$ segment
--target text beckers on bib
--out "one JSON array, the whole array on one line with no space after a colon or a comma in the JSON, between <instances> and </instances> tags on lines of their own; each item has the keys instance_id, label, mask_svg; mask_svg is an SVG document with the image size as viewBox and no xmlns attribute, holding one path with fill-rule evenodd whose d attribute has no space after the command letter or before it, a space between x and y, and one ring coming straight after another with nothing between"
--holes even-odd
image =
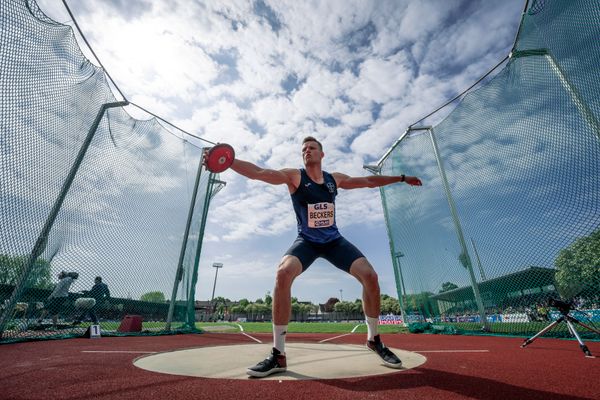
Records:
<instances>
[{"instance_id":1,"label":"text beckers on bib","mask_svg":"<svg viewBox=\"0 0 600 400\"><path fill-rule=\"evenodd\" d=\"M307 205L308 215L308 228L323 228L333 226L335 219L335 215L334 204L332 203L322 202L324 203L309 204Z\"/></svg>"}]
</instances>

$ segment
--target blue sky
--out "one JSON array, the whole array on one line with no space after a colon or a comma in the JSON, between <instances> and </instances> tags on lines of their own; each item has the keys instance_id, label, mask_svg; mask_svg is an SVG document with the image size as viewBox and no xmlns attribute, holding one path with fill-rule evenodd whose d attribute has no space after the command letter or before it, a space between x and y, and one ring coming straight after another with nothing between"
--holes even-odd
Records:
<instances>
[{"instance_id":1,"label":"blue sky","mask_svg":"<svg viewBox=\"0 0 600 400\"><path fill-rule=\"evenodd\" d=\"M67 1L100 60L128 99L158 114L190 132L213 141L232 143L239 157L269 168L301 167L300 140L309 133L324 143L324 169L359 176L368 174L361 165L376 162L409 125L467 87L509 53L516 34L524 1L518 0L498 2L478 1L221 1ZM210 299L214 276L213 262L222 262L215 294L235 300L245 297L253 301L272 290L275 266L296 235L295 221L287 189L247 180L228 170L220 176L228 185L213 199L206 231L196 298ZM379 193L375 188L341 192L337 202L338 224L343 234L364 252L380 275L382 292L397 297ZM354 301L362 293L358 282L321 260L295 281L293 296L320 304L332 296ZM59 22L70 23L68 15L59 1L38 1L48 15ZM151 117L131 106L127 112L142 120ZM432 118L431 124L441 120L450 108ZM405 171L418 176L420 171Z\"/></svg>"}]
</instances>

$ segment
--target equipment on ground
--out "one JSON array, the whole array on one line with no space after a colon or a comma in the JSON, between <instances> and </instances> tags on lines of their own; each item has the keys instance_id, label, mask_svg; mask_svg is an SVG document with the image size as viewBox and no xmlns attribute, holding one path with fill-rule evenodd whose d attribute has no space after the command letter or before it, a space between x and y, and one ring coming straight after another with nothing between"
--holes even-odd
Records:
<instances>
[{"instance_id":1,"label":"equipment on ground","mask_svg":"<svg viewBox=\"0 0 600 400\"><path fill-rule=\"evenodd\" d=\"M556 326L561 322L565 322L571 335L576 338L582 351L583 351L586 357L591 358L595 358L580 337L575 328L574 324L577 324L593 332L600 334L600 331L583 323L569 313L573 307L572 303L552 298L548 300L548 306L557 308L562 315L562 316L530 338L526 339L520 348L523 348L530 344L537 338Z\"/></svg>"}]
</instances>

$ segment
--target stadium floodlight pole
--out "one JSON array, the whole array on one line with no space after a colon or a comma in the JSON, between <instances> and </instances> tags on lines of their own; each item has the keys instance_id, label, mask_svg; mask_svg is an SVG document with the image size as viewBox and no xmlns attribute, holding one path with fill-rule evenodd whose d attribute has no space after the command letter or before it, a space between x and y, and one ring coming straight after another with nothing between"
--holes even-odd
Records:
<instances>
[{"instance_id":1,"label":"stadium floodlight pole","mask_svg":"<svg viewBox=\"0 0 600 400\"><path fill-rule=\"evenodd\" d=\"M210 307L211 313L214 312L213 307L213 302L215 293L217 278L218 274L218 270L223 267L223 264L221 263L213 263L212 266L213 267L215 268L215 275L214 282L211 299L210 303Z\"/></svg>"},{"instance_id":2,"label":"stadium floodlight pole","mask_svg":"<svg viewBox=\"0 0 600 400\"><path fill-rule=\"evenodd\" d=\"M173 287L165 328L166 331L170 331L175 305L178 288L183 276L183 264L185 253L187 247L190 230L196 202L197 193L202 173L203 163L201 158L200 158L198 167L193 191L188 212L188 215L182 241Z\"/></svg>"},{"instance_id":3,"label":"stadium floodlight pole","mask_svg":"<svg viewBox=\"0 0 600 400\"><path fill-rule=\"evenodd\" d=\"M127 101L116 101L118 102L106 103L101 106L76 157L56 199L50 212L29 256L15 285L15 288L5 307L5 311L0 318L0 338L2 337L9 315L12 315L13 309L23 292L32 269L39 256L43 253L46 248L48 241L48 237L58 214L74 180L79 168L96 132L99 125L106 112L110 108L123 107L129 104Z\"/></svg>"},{"instance_id":4,"label":"stadium floodlight pole","mask_svg":"<svg viewBox=\"0 0 600 400\"><path fill-rule=\"evenodd\" d=\"M468 270L477 306L483 325L483 330L488 331L490 330L478 286L473 269L472 264L467 248L457 211L452 197L442 161L440 157L436 139L432 127L428 129L430 136L434 153L437 163L439 172L447 199L451 214L455 227L462 253L461 262L464 260L464 265Z\"/></svg>"}]
</instances>

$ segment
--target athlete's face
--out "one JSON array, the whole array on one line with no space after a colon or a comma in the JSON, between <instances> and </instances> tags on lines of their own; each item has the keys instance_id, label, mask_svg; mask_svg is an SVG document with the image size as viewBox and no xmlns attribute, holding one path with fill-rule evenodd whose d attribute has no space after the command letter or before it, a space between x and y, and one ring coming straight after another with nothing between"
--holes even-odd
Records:
<instances>
[{"instance_id":1,"label":"athlete's face","mask_svg":"<svg viewBox=\"0 0 600 400\"><path fill-rule=\"evenodd\" d=\"M302 153L303 161L305 166L311 164L320 163L324 155L319 146L317 142L309 141L303 144L302 149Z\"/></svg>"}]
</instances>

